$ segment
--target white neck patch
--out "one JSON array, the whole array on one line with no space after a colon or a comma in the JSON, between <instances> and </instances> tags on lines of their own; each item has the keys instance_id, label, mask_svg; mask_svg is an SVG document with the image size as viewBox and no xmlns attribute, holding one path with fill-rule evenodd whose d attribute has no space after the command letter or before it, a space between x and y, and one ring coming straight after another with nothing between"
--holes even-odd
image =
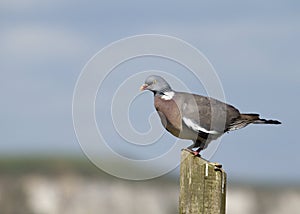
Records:
<instances>
[{"instance_id":1,"label":"white neck patch","mask_svg":"<svg viewBox=\"0 0 300 214\"><path fill-rule=\"evenodd\" d=\"M160 97L165 100L170 100L174 97L175 93L172 91L168 92L164 92L164 93L165 94Z\"/></svg>"}]
</instances>

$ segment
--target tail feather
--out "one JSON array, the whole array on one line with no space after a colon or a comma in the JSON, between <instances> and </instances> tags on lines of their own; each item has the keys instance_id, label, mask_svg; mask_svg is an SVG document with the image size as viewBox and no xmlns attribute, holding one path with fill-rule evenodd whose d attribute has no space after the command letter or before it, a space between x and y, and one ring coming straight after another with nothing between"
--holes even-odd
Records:
<instances>
[{"instance_id":1,"label":"tail feather","mask_svg":"<svg viewBox=\"0 0 300 214\"><path fill-rule=\"evenodd\" d=\"M247 120L251 123L256 124L281 124L281 122L277 120L271 120L263 119L259 118L259 114L242 114L240 115L242 120Z\"/></svg>"},{"instance_id":2,"label":"tail feather","mask_svg":"<svg viewBox=\"0 0 300 214\"><path fill-rule=\"evenodd\" d=\"M240 118L238 119L243 120L245 120L250 122L251 121L252 122L256 120L260 120L259 115L260 114L240 114Z\"/></svg>"},{"instance_id":3,"label":"tail feather","mask_svg":"<svg viewBox=\"0 0 300 214\"><path fill-rule=\"evenodd\" d=\"M227 129L227 131L231 131L242 128L250 124L281 124L281 122L276 120L271 120L263 119L259 118L259 114L240 114L240 117L236 119L231 123Z\"/></svg>"},{"instance_id":4,"label":"tail feather","mask_svg":"<svg viewBox=\"0 0 300 214\"><path fill-rule=\"evenodd\" d=\"M254 120L253 124L281 124L281 122L277 120L272 120L260 119L255 121Z\"/></svg>"}]
</instances>

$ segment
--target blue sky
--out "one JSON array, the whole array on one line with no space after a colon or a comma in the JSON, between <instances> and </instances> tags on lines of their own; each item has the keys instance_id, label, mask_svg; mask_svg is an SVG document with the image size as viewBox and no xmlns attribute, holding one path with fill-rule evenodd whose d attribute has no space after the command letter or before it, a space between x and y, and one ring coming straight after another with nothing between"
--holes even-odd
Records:
<instances>
[{"instance_id":1,"label":"blue sky","mask_svg":"<svg viewBox=\"0 0 300 214\"><path fill-rule=\"evenodd\" d=\"M0 54L1 58L0 63L1 74L0 85L1 108L0 115L1 120L0 151L1 155L43 154L82 154L73 129L72 120L72 96L76 81L83 67L94 54L105 46L119 39L138 34L153 33L174 36L184 40L200 50L212 63L222 82L227 101L239 108L241 112L258 112L264 117L282 120L283 124L279 127L265 126L251 126L225 136L213 160L223 163L228 173L236 178L250 179L299 180L300 172L293 169L300 164L298 136L300 103L299 99L300 79L299 43L300 33L300 5L298 1L251 1L247 2L231 1L193 1L176 3L172 1L153 1L149 2L135 1L118 2L90 1L39 1L35 0L21 1L0 1ZM145 106L152 105L151 95L145 95ZM204 93L200 90L194 93Z\"/></svg>"}]
</instances>

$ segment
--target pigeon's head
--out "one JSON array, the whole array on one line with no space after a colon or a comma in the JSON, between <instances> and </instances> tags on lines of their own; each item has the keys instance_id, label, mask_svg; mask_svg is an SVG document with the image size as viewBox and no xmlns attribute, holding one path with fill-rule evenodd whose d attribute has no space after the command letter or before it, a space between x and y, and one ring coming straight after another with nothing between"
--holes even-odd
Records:
<instances>
[{"instance_id":1,"label":"pigeon's head","mask_svg":"<svg viewBox=\"0 0 300 214\"><path fill-rule=\"evenodd\" d=\"M151 75L146 78L145 83L141 86L140 90L142 91L145 90L149 90L153 92L154 94L159 93L167 92L172 91L171 87L170 86L167 82L166 80L159 76L155 75Z\"/></svg>"}]
</instances>

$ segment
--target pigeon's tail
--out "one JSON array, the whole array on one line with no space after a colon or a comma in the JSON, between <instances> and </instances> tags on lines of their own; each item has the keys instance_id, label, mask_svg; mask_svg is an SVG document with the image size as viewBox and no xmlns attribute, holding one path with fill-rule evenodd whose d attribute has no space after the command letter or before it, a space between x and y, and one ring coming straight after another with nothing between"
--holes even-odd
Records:
<instances>
[{"instance_id":1,"label":"pigeon's tail","mask_svg":"<svg viewBox=\"0 0 300 214\"><path fill-rule=\"evenodd\" d=\"M259 114L240 114L240 116L231 123L226 131L231 131L239 129L244 127L250 124L281 124L281 122L276 120L268 120L259 118Z\"/></svg>"},{"instance_id":2,"label":"pigeon's tail","mask_svg":"<svg viewBox=\"0 0 300 214\"><path fill-rule=\"evenodd\" d=\"M281 122L276 120L271 120L263 119L259 118L259 114L241 114L241 119L251 121L250 123L257 124L281 124Z\"/></svg>"}]
</instances>

